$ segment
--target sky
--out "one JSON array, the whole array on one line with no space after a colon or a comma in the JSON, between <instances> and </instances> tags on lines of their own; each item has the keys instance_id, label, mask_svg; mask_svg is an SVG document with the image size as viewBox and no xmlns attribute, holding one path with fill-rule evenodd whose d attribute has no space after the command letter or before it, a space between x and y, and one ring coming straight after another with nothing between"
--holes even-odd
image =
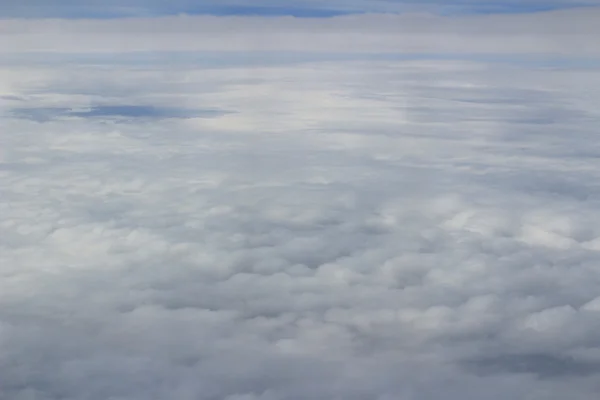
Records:
<instances>
[{"instance_id":1,"label":"sky","mask_svg":"<svg viewBox=\"0 0 600 400\"><path fill-rule=\"evenodd\" d=\"M0 156L0 398L14 400L458 400L591 400L600 392L600 169L600 96L599 11L595 2L435 2L349 1L243 2L76 1L31 2L0 2Z\"/></svg>"},{"instance_id":2,"label":"sky","mask_svg":"<svg viewBox=\"0 0 600 400\"><path fill-rule=\"evenodd\" d=\"M96 18L133 17L186 14L235 15L260 15L275 16L290 15L298 17L331 17L337 15L369 13L397 13L421 11L456 14L519 13L543 11L600 5L598 0L455 0L448 1L436 0L321 0L293 0L289 1L269 0L138 0L59 0L50 2L42 0L30 0L26 2L18 2L3 0L0 4L0 13L8 17Z\"/></svg>"},{"instance_id":3,"label":"sky","mask_svg":"<svg viewBox=\"0 0 600 400\"><path fill-rule=\"evenodd\" d=\"M6 56L29 53L110 54L177 52L244 53L270 52L339 54L348 53L379 54L431 54L436 55L465 54L519 56L600 58L597 38L600 33L600 7L587 7L514 14L446 15L433 12L379 13L344 15L325 18L299 18L291 16L260 16L168 15L153 17L99 19L68 18L64 19L12 18L0 20L0 53Z\"/></svg>"}]
</instances>

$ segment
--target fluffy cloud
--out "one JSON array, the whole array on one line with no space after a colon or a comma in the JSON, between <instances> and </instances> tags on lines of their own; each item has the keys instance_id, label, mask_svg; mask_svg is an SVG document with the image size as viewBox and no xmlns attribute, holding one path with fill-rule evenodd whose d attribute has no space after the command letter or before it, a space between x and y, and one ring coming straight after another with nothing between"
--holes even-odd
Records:
<instances>
[{"instance_id":1,"label":"fluffy cloud","mask_svg":"<svg viewBox=\"0 0 600 400\"><path fill-rule=\"evenodd\" d=\"M467 62L375 62L363 61L219 69L158 66L112 68L104 66L6 68L1 72L0 257L0 397L14 400L281 399L574 399L589 400L600 390L599 296L600 226L597 130L600 74L595 70L538 69ZM140 110L186 110L181 113L123 113L123 106Z\"/></svg>"}]
</instances>

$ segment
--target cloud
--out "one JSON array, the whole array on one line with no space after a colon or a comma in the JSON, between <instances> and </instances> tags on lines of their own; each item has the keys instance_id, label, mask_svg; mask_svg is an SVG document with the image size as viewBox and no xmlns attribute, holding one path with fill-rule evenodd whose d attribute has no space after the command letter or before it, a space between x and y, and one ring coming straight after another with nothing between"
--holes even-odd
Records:
<instances>
[{"instance_id":1,"label":"cloud","mask_svg":"<svg viewBox=\"0 0 600 400\"><path fill-rule=\"evenodd\" d=\"M558 357L547 354L521 354L509 355L471 360L466 363L467 367L472 369L476 374L487 373L531 373L547 379L554 379L566 376L583 376L600 374L600 364L596 363L583 362L568 358Z\"/></svg>"},{"instance_id":2,"label":"cloud","mask_svg":"<svg viewBox=\"0 0 600 400\"><path fill-rule=\"evenodd\" d=\"M446 14L451 13L525 13L586 6L599 6L598 0L529 0L525 2L517 0L504 0L491 2L487 0L455 0L451 1L431 0L329 0L325 1L309 0L299 0L289 1L284 4L276 0L204 0L200 2L189 0L106 0L102 1L96 0L75 1L69 0L55 0L51 2L36 0L29 0L26 4L11 2L0 2L0 9L3 15L10 17L57 18L82 18L131 17L190 14L231 15L291 15L299 17L327 17L352 13L387 13L430 12Z\"/></svg>"},{"instance_id":3,"label":"cloud","mask_svg":"<svg viewBox=\"0 0 600 400\"><path fill-rule=\"evenodd\" d=\"M358 399L590 399L598 390L598 337L600 229L597 131L600 71L455 61L344 61L216 68L171 65L166 59L162 65L135 66L75 65L4 67L1 81L0 236L0 399L62 399ZM114 124L112 104L175 110L227 110L231 113L189 118L132 118ZM14 109L93 110L98 104L106 108L93 118L50 118L42 123L10 115Z\"/></svg>"},{"instance_id":4,"label":"cloud","mask_svg":"<svg viewBox=\"0 0 600 400\"><path fill-rule=\"evenodd\" d=\"M11 109L10 112L13 116L43 122L56 118L66 117L67 118L112 118L117 120L141 118L190 118L211 117L223 114L224 111L205 109L207 110L198 109L200 110L170 107L160 107L144 105L138 105L116 104L114 105L96 105L80 110L62 107L19 107Z\"/></svg>"},{"instance_id":5,"label":"cloud","mask_svg":"<svg viewBox=\"0 0 600 400\"><path fill-rule=\"evenodd\" d=\"M440 16L429 14L384 15L378 14L346 16L326 19L305 19L289 17L237 17L185 16L99 20L0 20L0 49L5 53L52 52L75 53L112 53L142 52L241 51L247 52L264 51L348 53L495 54L524 54L529 55L599 57L596 39L600 33L597 21L600 10L592 8L522 15Z\"/></svg>"}]
</instances>

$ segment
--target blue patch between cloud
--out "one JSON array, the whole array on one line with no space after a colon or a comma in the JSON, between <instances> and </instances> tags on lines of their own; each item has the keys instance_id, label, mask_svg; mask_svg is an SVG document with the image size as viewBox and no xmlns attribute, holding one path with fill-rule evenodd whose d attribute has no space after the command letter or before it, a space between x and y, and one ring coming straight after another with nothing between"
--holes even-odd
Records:
<instances>
[{"instance_id":1,"label":"blue patch between cloud","mask_svg":"<svg viewBox=\"0 0 600 400\"><path fill-rule=\"evenodd\" d=\"M250 6L204 6L187 8L184 12L190 14L207 14L219 16L289 16L303 18L325 18L349 14L347 11L323 8L284 7Z\"/></svg>"},{"instance_id":2,"label":"blue patch between cloud","mask_svg":"<svg viewBox=\"0 0 600 400\"><path fill-rule=\"evenodd\" d=\"M184 118L198 118L202 117L206 118L219 116L227 113L226 111L214 109L192 109L172 107L165 107L141 105L107 105L105 106L96 106L80 110L62 107L31 107L15 108L11 110L12 115L18 118L27 119L39 122L44 122L58 118L70 117L81 118L109 118L126 119L145 118L149 119Z\"/></svg>"}]
</instances>

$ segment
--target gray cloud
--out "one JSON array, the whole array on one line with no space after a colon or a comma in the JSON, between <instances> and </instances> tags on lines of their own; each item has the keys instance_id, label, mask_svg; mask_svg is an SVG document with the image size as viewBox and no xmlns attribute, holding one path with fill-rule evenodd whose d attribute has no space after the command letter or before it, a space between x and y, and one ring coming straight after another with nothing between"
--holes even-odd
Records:
<instances>
[{"instance_id":1,"label":"gray cloud","mask_svg":"<svg viewBox=\"0 0 600 400\"><path fill-rule=\"evenodd\" d=\"M549 354L507 354L494 357L487 356L478 359L468 360L464 363L466 368L478 374L510 373L515 374L524 373L535 374L541 378L550 379L554 379L568 377L579 377L591 375L600 375L600 363L594 363L576 360L572 357L562 357Z\"/></svg>"},{"instance_id":2,"label":"gray cloud","mask_svg":"<svg viewBox=\"0 0 600 400\"><path fill-rule=\"evenodd\" d=\"M212 68L59 66L2 70L2 151L0 167L0 355L0 398L57 400L62 399L353 399L590 399L598 390L599 271L600 225L596 133L599 72L533 68L452 61L363 61L217 69ZM50 119L42 123L11 117L10 110L25 104L34 109L83 109L91 104L150 104L158 108L233 111L208 118L137 118L127 124L109 124L110 117Z\"/></svg>"}]
</instances>

